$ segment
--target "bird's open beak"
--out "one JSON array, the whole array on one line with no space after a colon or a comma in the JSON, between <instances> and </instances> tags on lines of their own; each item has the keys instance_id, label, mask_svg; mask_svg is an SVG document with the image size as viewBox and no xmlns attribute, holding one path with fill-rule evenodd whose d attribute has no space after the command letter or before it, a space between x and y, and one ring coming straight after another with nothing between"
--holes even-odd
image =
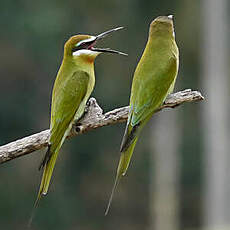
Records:
<instances>
[{"instance_id":1,"label":"bird's open beak","mask_svg":"<svg viewBox=\"0 0 230 230\"><path fill-rule=\"evenodd\" d=\"M113 53L127 56L128 54L118 51L108 48L99 48L91 46L90 49L94 51L101 52ZM100 40L106 37L110 34L116 31L123 29L125 27L118 27L113 29L112 29L108 31L102 33L96 36L94 37L96 37L94 43L93 41L93 45L99 40Z\"/></svg>"}]
</instances>

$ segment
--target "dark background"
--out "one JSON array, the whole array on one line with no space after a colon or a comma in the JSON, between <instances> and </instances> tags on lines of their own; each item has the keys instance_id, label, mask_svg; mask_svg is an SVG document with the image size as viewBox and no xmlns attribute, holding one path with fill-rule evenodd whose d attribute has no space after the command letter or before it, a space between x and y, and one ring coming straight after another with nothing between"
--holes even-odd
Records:
<instances>
[{"instance_id":1,"label":"dark background","mask_svg":"<svg viewBox=\"0 0 230 230\"><path fill-rule=\"evenodd\" d=\"M200 1L168 0L155 1L131 0L102 0L98 1L82 0L74 1L48 0L34 1L24 0L18 1L2 0L0 11L0 98L0 141L1 145L43 130L49 127L50 104L52 87L62 59L64 42L72 35L81 33L94 35L118 26L124 26L125 30L113 34L97 46L110 47L128 53L129 57L105 54L98 57L95 63L96 85L92 95L97 98L98 102L105 112L128 104L133 72L144 48L147 37L149 23L157 16L173 14L177 41L180 51L180 69L175 91L188 88L201 90L200 74L201 48L202 44L201 33L201 25L203 19ZM150 146L151 138L149 125L144 131L136 149L128 174L122 181L115 196L109 215L104 218L104 213L112 187L119 156L119 148L124 129L124 123L101 128L76 137L65 142L56 165L49 193L41 202L34 219L32 229L79 229L83 230L96 229L130 229L134 230L148 229L152 217L149 211L149 200L152 195L149 190L150 169ZM177 153L180 160L179 190L179 211L178 216L180 229L200 229L202 225L202 167L201 163L202 153L201 119L200 111L204 102L186 104L177 108L179 112L178 123L182 134L179 148ZM22 157L1 165L0 170L0 229L25 229L36 197L41 175L37 168L46 150L42 149L29 155Z\"/></svg>"}]
</instances>

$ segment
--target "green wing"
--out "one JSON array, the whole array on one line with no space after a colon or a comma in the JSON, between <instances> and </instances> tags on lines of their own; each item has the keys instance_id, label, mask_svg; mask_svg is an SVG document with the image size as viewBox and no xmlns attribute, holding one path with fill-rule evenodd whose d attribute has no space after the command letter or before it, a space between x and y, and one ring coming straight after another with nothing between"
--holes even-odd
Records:
<instances>
[{"instance_id":1,"label":"green wing","mask_svg":"<svg viewBox=\"0 0 230 230\"><path fill-rule=\"evenodd\" d=\"M54 85L52 101L51 116L51 134L49 143L48 150L41 163L39 169L44 168L42 179L40 186L38 195L35 204L34 209L37 206L41 196L47 194L52 174L58 154L60 148L63 140L68 129L76 114L80 114L84 112L84 105L80 107L80 106L87 92L88 84L89 80L89 76L86 72L80 71L73 72L72 74L67 71L65 72L63 71L57 78Z\"/></svg>"},{"instance_id":2,"label":"green wing","mask_svg":"<svg viewBox=\"0 0 230 230\"><path fill-rule=\"evenodd\" d=\"M165 99L172 89L174 85L177 72L177 61L175 57L171 57L165 66L159 69L151 68L147 67L146 69L143 64L140 69L143 71L136 70L132 86L130 102L130 106L129 117L127 123L126 129L124 134L121 146L121 152L125 151L133 142L138 134L144 126L151 116L156 109L163 103Z\"/></svg>"},{"instance_id":3,"label":"green wing","mask_svg":"<svg viewBox=\"0 0 230 230\"><path fill-rule=\"evenodd\" d=\"M136 125L141 121L145 120L147 117L151 116L154 111L163 103L169 92L173 83L174 84L177 73L177 61L175 57L171 57L165 66L157 70L152 67L152 71L147 72L148 70L142 75L141 71L135 78L132 88L130 104L131 109L130 120L132 126Z\"/></svg>"},{"instance_id":4,"label":"green wing","mask_svg":"<svg viewBox=\"0 0 230 230\"><path fill-rule=\"evenodd\" d=\"M60 143L64 135L70 124L73 120L76 113L79 112L85 112L83 111L77 111L87 92L87 88L89 80L89 76L87 72L82 71L78 71L73 73L71 77L66 78L62 83L61 87L54 87L53 94L51 113L51 132L50 143L54 150Z\"/></svg>"}]
</instances>

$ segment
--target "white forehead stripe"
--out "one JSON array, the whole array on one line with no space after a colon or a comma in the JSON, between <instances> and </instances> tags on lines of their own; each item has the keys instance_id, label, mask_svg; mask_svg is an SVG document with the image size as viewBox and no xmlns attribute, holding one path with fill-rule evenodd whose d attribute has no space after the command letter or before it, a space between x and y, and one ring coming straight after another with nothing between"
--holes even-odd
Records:
<instances>
[{"instance_id":1,"label":"white forehead stripe","mask_svg":"<svg viewBox=\"0 0 230 230\"><path fill-rule=\"evenodd\" d=\"M169 15L167 16L169 19L173 19L173 15Z\"/></svg>"},{"instance_id":2,"label":"white forehead stripe","mask_svg":"<svg viewBox=\"0 0 230 230\"><path fill-rule=\"evenodd\" d=\"M96 51L85 49L81 49L79 50L78 50L74 52L73 51L73 56L88 55L92 55L93 56L99 53Z\"/></svg>"},{"instance_id":3,"label":"white forehead stripe","mask_svg":"<svg viewBox=\"0 0 230 230\"><path fill-rule=\"evenodd\" d=\"M75 45L78 46L82 44L82 43L94 41L96 38L95 36L91 36L90 38L82 40Z\"/></svg>"}]
</instances>

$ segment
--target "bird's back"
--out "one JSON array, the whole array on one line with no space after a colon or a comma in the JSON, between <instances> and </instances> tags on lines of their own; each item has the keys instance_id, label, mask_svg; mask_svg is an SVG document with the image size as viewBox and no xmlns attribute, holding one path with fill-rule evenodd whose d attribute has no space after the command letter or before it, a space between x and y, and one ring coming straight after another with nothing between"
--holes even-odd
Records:
<instances>
[{"instance_id":1,"label":"bird's back","mask_svg":"<svg viewBox=\"0 0 230 230\"><path fill-rule=\"evenodd\" d=\"M169 92L168 92L171 85L174 81L177 75L178 69L178 49L174 39L162 38L154 38L149 40L144 51L142 56L135 71L133 81L130 100L130 104L134 111L134 115L132 119L132 125L135 125L142 116L146 117L162 104L165 98Z\"/></svg>"}]
</instances>

